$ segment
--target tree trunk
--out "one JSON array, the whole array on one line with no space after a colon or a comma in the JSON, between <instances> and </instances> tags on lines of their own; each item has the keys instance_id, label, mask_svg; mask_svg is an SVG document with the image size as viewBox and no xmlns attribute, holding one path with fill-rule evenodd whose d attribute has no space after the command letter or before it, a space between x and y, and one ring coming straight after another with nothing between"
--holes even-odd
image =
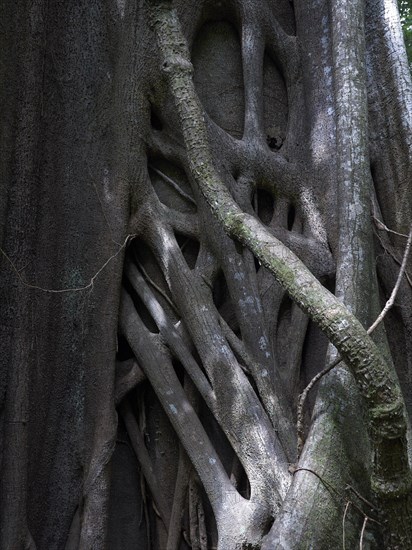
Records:
<instances>
[{"instance_id":1,"label":"tree trunk","mask_svg":"<svg viewBox=\"0 0 412 550\"><path fill-rule=\"evenodd\" d=\"M209 549L412 548L412 518L409 425L412 409L412 265L409 259L394 306L370 338L366 333L396 284L412 217L411 82L395 0L228 1L52 2L40 0L0 6L4 30L1 60L3 123L1 134L1 284L0 459L0 547L14 549ZM339 353L344 361L323 378L305 408L305 444L297 457L296 407L300 391Z\"/></svg>"}]
</instances>

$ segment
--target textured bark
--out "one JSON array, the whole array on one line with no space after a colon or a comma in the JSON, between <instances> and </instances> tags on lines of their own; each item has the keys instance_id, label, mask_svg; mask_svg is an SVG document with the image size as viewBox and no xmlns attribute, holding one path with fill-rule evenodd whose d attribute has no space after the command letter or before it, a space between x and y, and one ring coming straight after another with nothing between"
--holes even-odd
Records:
<instances>
[{"instance_id":1,"label":"textured bark","mask_svg":"<svg viewBox=\"0 0 412 550\"><path fill-rule=\"evenodd\" d=\"M0 447L1 451L0 546L6 548L186 549L279 548L353 548L362 540L364 548L410 548L411 507L406 432L411 410L412 365L411 340L412 301L410 261L395 305L372 340L365 333L395 284L411 217L411 86L395 3L391 0L302 0L257 3L250 0L172 2L176 15L169 12L170 2L62 2L2 3L1 100L5 107L1 132L1 296ZM337 347L347 363L328 374L311 400L305 446L297 463L295 417L296 399L307 382L335 356ZM375 217L399 234L387 233Z\"/></svg>"},{"instance_id":2,"label":"textured bark","mask_svg":"<svg viewBox=\"0 0 412 550\"><path fill-rule=\"evenodd\" d=\"M178 110L193 180L198 186L215 216L228 234L249 248L294 300L325 333L341 354L354 376L367 408L371 425L374 459L372 486L379 500L378 504L388 523L388 529L396 547L395 533L399 533L399 543L406 547L412 543L412 535L403 519L399 525L395 514L388 514L387 507L406 507L412 485L412 480L408 462L405 407L400 390L392 371L359 323L307 270L302 262L250 215L243 213L232 198L214 170L201 109L192 82L190 56L175 13L167 2L159 2L150 12L161 54L161 63ZM336 281L337 289L344 288L343 296L359 316L365 316L365 311L358 312L358 302L365 303L364 288L374 283L373 275L370 271L370 259L364 259L371 247L364 237L371 233L367 228L368 216L365 211L369 179L366 143L367 128L365 70L359 61L364 55L362 3L354 2L334 5L332 15L335 59L334 64L335 71L337 116L338 181L341 209L340 215L339 276ZM352 26L355 19L361 28Z\"/></svg>"}]
</instances>

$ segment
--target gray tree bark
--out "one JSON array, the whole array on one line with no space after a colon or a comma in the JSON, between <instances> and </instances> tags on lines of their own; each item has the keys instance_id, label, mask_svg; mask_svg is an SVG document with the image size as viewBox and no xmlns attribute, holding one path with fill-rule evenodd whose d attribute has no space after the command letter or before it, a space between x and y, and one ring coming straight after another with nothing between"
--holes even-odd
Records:
<instances>
[{"instance_id":1,"label":"gray tree bark","mask_svg":"<svg viewBox=\"0 0 412 550\"><path fill-rule=\"evenodd\" d=\"M2 367L0 373L0 547L14 549L122 549L353 548L411 548L412 510L407 440L412 404L412 316L411 261L403 277L395 305L370 339L366 333L396 283L412 215L411 170L411 81L394 0L352 0L268 1L130 2L126 0L69 3L40 1L2 4L3 46L1 56L3 123L1 133L1 323ZM298 396L310 379L335 357L338 350L346 361L323 378L306 411L306 439L302 454L297 457L296 410Z\"/></svg>"}]
</instances>

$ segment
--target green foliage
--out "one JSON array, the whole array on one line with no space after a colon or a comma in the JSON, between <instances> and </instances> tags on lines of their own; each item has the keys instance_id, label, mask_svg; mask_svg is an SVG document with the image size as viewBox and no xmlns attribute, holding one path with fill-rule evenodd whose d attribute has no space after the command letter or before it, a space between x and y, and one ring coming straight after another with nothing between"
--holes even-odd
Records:
<instances>
[{"instance_id":1,"label":"green foliage","mask_svg":"<svg viewBox=\"0 0 412 550\"><path fill-rule=\"evenodd\" d=\"M411 0L398 0L398 4L400 13L401 22L403 30L405 43L409 62L412 71L412 4Z\"/></svg>"}]
</instances>

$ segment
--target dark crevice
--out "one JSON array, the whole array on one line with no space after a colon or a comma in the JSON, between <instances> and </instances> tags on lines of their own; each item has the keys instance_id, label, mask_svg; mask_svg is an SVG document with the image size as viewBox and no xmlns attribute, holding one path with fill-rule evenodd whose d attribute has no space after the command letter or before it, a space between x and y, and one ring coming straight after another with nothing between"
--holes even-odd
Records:
<instances>
[{"instance_id":1,"label":"dark crevice","mask_svg":"<svg viewBox=\"0 0 412 550\"><path fill-rule=\"evenodd\" d=\"M255 209L257 208L256 214L264 225L269 225L273 217L274 211L274 199L270 193L265 190L257 188L252 198L252 204Z\"/></svg>"},{"instance_id":2,"label":"dark crevice","mask_svg":"<svg viewBox=\"0 0 412 550\"><path fill-rule=\"evenodd\" d=\"M123 400L127 400L130 405L134 418L138 422L139 426L141 425L140 418L141 414L145 407L146 397L148 391L152 391L150 383L147 379L141 384L133 388ZM146 431L147 430L143 430L143 434L145 441L147 436Z\"/></svg>"},{"instance_id":3,"label":"dark crevice","mask_svg":"<svg viewBox=\"0 0 412 550\"><path fill-rule=\"evenodd\" d=\"M184 368L178 359L174 358L172 358L172 364L175 371L177 377L181 385L183 386L185 373L185 369Z\"/></svg>"},{"instance_id":4,"label":"dark crevice","mask_svg":"<svg viewBox=\"0 0 412 550\"><path fill-rule=\"evenodd\" d=\"M196 240L181 234L175 233L176 240L180 248L188 266L190 269L194 269L200 249L200 243Z\"/></svg>"},{"instance_id":5,"label":"dark crevice","mask_svg":"<svg viewBox=\"0 0 412 550\"><path fill-rule=\"evenodd\" d=\"M271 149L275 151L281 150L280 149L283 143L284 139L278 135L274 135L268 134L266 137L267 143L270 149Z\"/></svg>"},{"instance_id":6,"label":"dark crevice","mask_svg":"<svg viewBox=\"0 0 412 550\"><path fill-rule=\"evenodd\" d=\"M154 286L155 285L161 289L166 296L171 300L171 295L165 278L152 251L146 243L140 239L136 239L130 247L133 260L141 272L143 277L149 285L156 296L160 303L165 304L165 299Z\"/></svg>"},{"instance_id":7,"label":"dark crevice","mask_svg":"<svg viewBox=\"0 0 412 550\"><path fill-rule=\"evenodd\" d=\"M254 258L254 262L256 273L258 272L261 267L261 265L259 261L255 256Z\"/></svg>"},{"instance_id":8,"label":"dark crevice","mask_svg":"<svg viewBox=\"0 0 412 550\"><path fill-rule=\"evenodd\" d=\"M239 242L238 241L234 241L236 252L241 255L242 255L244 250L244 246Z\"/></svg>"},{"instance_id":9,"label":"dark crevice","mask_svg":"<svg viewBox=\"0 0 412 550\"><path fill-rule=\"evenodd\" d=\"M197 208L188 179L184 170L175 164L161 158L151 158L148 162L148 169L153 188L161 202L168 207L179 212L188 213L192 213L196 212Z\"/></svg>"},{"instance_id":10,"label":"dark crevice","mask_svg":"<svg viewBox=\"0 0 412 550\"><path fill-rule=\"evenodd\" d=\"M234 484L240 495L244 498L248 500L250 499L251 493L250 483L246 473L244 469L236 455L234 455L233 459L231 477L232 484Z\"/></svg>"},{"instance_id":11,"label":"dark crevice","mask_svg":"<svg viewBox=\"0 0 412 550\"><path fill-rule=\"evenodd\" d=\"M123 286L129 294L132 299L137 313L146 327L150 332L154 334L158 334L159 330L154 320L149 311L127 278L125 278L123 282Z\"/></svg>"},{"instance_id":12,"label":"dark crevice","mask_svg":"<svg viewBox=\"0 0 412 550\"><path fill-rule=\"evenodd\" d=\"M203 406L200 411L199 417L205 429L208 434L213 445L229 477L234 471L235 475L231 479L232 483L244 498L250 499L250 486L248 478L244 469L237 457L230 442L213 415L207 407Z\"/></svg>"},{"instance_id":13,"label":"dark crevice","mask_svg":"<svg viewBox=\"0 0 412 550\"><path fill-rule=\"evenodd\" d=\"M285 294L283 298L279 309L278 318L278 328L281 323L286 321L290 323L291 315L291 310L293 303L289 296Z\"/></svg>"},{"instance_id":14,"label":"dark crevice","mask_svg":"<svg viewBox=\"0 0 412 550\"><path fill-rule=\"evenodd\" d=\"M296 211L294 205L290 205L288 211L287 226L289 231L291 231L293 229L294 221L295 223Z\"/></svg>"},{"instance_id":15,"label":"dark crevice","mask_svg":"<svg viewBox=\"0 0 412 550\"><path fill-rule=\"evenodd\" d=\"M325 366L326 354L328 345L328 341L324 334L320 331L312 321L309 321L302 349L301 378L299 391L302 391L316 374L322 370ZM309 394L307 400L307 412L310 413L314 404L319 384L318 383Z\"/></svg>"},{"instance_id":16,"label":"dark crevice","mask_svg":"<svg viewBox=\"0 0 412 550\"><path fill-rule=\"evenodd\" d=\"M163 129L163 125L160 119L156 114L153 109L151 110L150 123L152 128L158 131L160 131Z\"/></svg>"},{"instance_id":17,"label":"dark crevice","mask_svg":"<svg viewBox=\"0 0 412 550\"><path fill-rule=\"evenodd\" d=\"M217 541L218 537L217 532L217 527L215 517L208 497L205 490L201 484L199 484L200 495L202 502L205 514L205 518L206 530L208 539L208 543L207 548L213 549L217 547ZM189 546L184 545L179 548L179 550L189 550Z\"/></svg>"},{"instance_id":18,"label":"dark crevice","mask_svg":"<svg viewBox=\"0 0 412 550\"><path fill-rule=\"evenodd\" d=\"M132 359L134 358L134 354L126 339L125 339L123 335L119 334L118 333L117 352L116 358L120 361L127 361L128 359Z\"/></svg>"},{"instance_id":19,"label":"dark crevice","mask_svg":"<svg viewBox=\"0 0 412 550\"><path fill-rule=\"evenodd\" d=\"M216 278L213 287L213 301L220 314L234 333L237 334L239 330L239 325L235 314L235 310L230 297L228 287L222 270L219 274Z\"/></svg>"},{"instance_id":20,"label":"dark crevice","mask_svg":"<svg viewBox=\"0 0 412 550\"><path fill-rule=\"evenodd\" d=\"M270 517L265 525L262 530L262 537L266 536L268 534L274 523L275 519L274 517Z\"/></svg>"},{"instance_id":21,"label":"dark crevice","mask_svg":"<svg viewBox=\"0 0 412 550\"><path fill-rule=\"evenodd\" d=\"M195 35L198 35L203 26L214 23L223 22L230 24L233 28L238 29L241 27L241 18L236 1L230 0L223 2L220 0L214 0L206 2L202 2L202 12L196 27Z\"/></svg>"},{"instance_id":22,"label":"dark crevice","mask_svg":"<svg viewBox=\"0 0 412 550\"><path fill-rule=\"evenodd\" d=\"M215 279L213 287L213 301L218 311L226 299L228 292L227 284L224 275L221 270L218 275Z\"/></svg>"}]
</instances>

